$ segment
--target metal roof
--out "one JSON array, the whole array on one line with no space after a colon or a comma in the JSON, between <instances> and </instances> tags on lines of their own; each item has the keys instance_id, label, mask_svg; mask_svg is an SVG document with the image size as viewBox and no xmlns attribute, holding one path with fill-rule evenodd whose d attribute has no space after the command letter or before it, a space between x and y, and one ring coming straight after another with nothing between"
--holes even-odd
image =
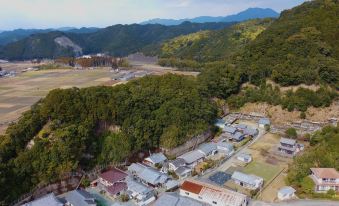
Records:
<instances>
[{"instance_id":1,"label":"metal roof","mask_svg":"<svg viewBox=\"0 0 339 206\"><path fill-rule=\"evenodd\" d=\"M186 164L191 164L203 158L204 158L204 154L197 150L195 150L184 154L178 157L184 160Z\"/></svg>"},{"instance_id":2,"label":"metal roof","mask_svg":"<svg viewBox=\"0 0 339 206\"><path fill-rule=\"evenodd\" d=\"M175 171L176 174L180 176L182 176L186 174L191 172L193 170L191 168L184 166L180 166L182 167L178 167Z\"/></svg>"},{"instance_id":3,"label":"metal roof","mask_svg":"<svg viewBox=\"0 0 339 206\"><path fill-rule=\"evenodd\" d=\"M219 172L221 171L217 172L211 176L209 177L209 181L210 180L215 183L219 185L224 185L227 181L231 179L231 175L227 173L223 172Z\"/></svg>"},{"instance_id":4,"label":"metal roof","mask_svg":"<svg viewBox=\"0 0 339 206\"><path fill-rule=\"evenodd\" d=\"M246 135L250 135L253 136L259 133L258 132L256 129L251 128L247 128L242 132Z\"/></svg>"},{"instance_id":5,"label":"metal roof","mask_svg":"<svg viewBox=\"0 0 339 206\"><path fill-rule=\"evenodd\" d=\"M233 136L232 134L232 139L239 141L243 139L244 135L242 133L238 132L236 132Z\"/></svg>"},{"instance_id":6,"label":"metal roof","mask_svg":"<svg viewBox=\"0 0 339 206\"><path fill-rule=\"evenodd\" d=\"M235 149L234 148L233 144L225 142L219 142L215 145L217 145L217 149L220 150L227 150L227 152L231 152Z\"/></svg>"},{"instance_id":7,"label":"metal roof","mask_svg":"<svg viewBox=\"0 0 339 206\"><path fill-rule=\"evenodd\" d=\"M172 164L176 167L184 166L185 164L185 160L180 158L178 158L170 162Z\"/></svg>"},{"instance_id":8,"label":"metal roof","mask_svg":"<svg viewBox=\"0 0 339 206\"><path fill-rule=\"evenodd\" d=\"M142 184L137 182L130 178L126 180L127 184L128 190L134 193L142 194L146 194L150 192L151 190L152 192L152 189Z\"/></svg>"},{"instance_id":9,"label":"metal roof","mask_svg":"<svg viewBox=\"0 0 339 206\"><path fill-rule=\"evenodd\" d=\"M154 204L153 206L203 206L204 204L189 198L180 196L174 193L163 193Z\"/></svg>"},{"instance_id":10,"label":"metal roof","mask_svg":"<svg viewBox=\"0 0 339 206\"><path fill-rule=\"evenodd\" d=\"M241 172L235 171L232 176L232 179L241 180L239 181L244 182L251 185L257 185L255 184L259 181L262 181L263 179L263 178L253 175L246 174Z\"/></svg>"},{"instance_id":11,"label":"metal roof","mask_svg":"<svg viewBox=\"0 0 339 206\"><path fill-rule=\"evenodd\" d=\"M291 145L295 145L296 144L296 140L287 138L281 138L280 141L280 143Z\"/></svg>"},{"instance_id":12,"label":"metal roof","mask_svg":"<svg viewBox=\"0 0 339 206\"><path fill-rule=\"evenodd\" d=\"M53 194L55 193L50 193L40 198L25 204L22 205L25 206L47 206L45 205L52 206L63 206L63 203Z\"/></svg>"},{"instance_id":13,"label":"metal roof","mask_svg":"<svg viewBox=\"0 0 339 206\"><path fill-rule=\"evenodd\" d=\"M286 195L295 193L297 191L295 189L289 186L284 186L286 187L283 187L277 192L285 196Z\"/></svg>"},{"instance_id":14,"label":"metal roof","mask_svg":"<svg viewBox=\"0 0 339 206\"><path fill-rule=\"evenodd\" d=\"M246 129L248 126L244 124L239 124L235 126L236 128L241 129Z\"/></svg>"},{"instance_id":15,"label":"metal roof","mask_svg":"<svg viewBox=\"0 0 339 206\"><path fill-rule=\"evenodd\" d=\"M163 162L167 160L167 157L162 153L156 153L154 154L153 154L149 157L144 160L146 160L155 164L157 164Z\"/></svg>"},{"instance_id":16,"label":"metal roof","mask_svg":"<svg viewBox=\"0 0 339 206\"><path fill-rule=\"evenodd\" d=\"M91 206L96 205L95 199L94 198L91 194L84 190L78 189L67 193L65 196L65 198L67 202L73 204L71 205L82 206Z\"/></svg>"},{"instance_id":17,"label":"metal roof","mask_svg":"<svg viewBox=\"0 0 339 206\"><path fill-rule=\"evenodd\" d=\"M261 124L266 125L270 125L270 120L267 118L263 118L259 119L258 123Z\"/></svg>"},{"instance_id":18,"label":"metal roof","mask_svg":"<svg viewBox=\"0 0 339 206\"><path fill-rule=\"evenodd\" d=\"M206 155L210 154L211 153L216 150L217 150L217 148L216 144L212 143L205 143L201 145L200 145L198 149L199 150Z\"/></svg>"},{"instance_id":19,"label":"metal roof","mask_svg":"<svg viewBox=\"0 0 339 206\"><path fill-rule=\"evenodd\" d=\"M236 132L236 128L235 127L225 126L223 129L224 132L231 133L232 134Z\"/></svg>"},{"instance_id":20,"label":"metal roof","mask_svg":"<svg viewBox=\"0 0 339 206\"><path fill-rule=\"evenodd\" d=\"M138 163L133 163L128 167L128 171L136 174L140 174L146 167L145 166Z\"/></svg>"},{"instance_id":21,"label":"metal roof","mask_svg":"<svg viewBox=\"0 0 339 206\"><path fill-rule=\"evenodd\" d=\"M168 190L175 188L177 188L179 186L179 182L175 180L170 180L165 184L165 188Z\"/></svg>"}]
</instances>

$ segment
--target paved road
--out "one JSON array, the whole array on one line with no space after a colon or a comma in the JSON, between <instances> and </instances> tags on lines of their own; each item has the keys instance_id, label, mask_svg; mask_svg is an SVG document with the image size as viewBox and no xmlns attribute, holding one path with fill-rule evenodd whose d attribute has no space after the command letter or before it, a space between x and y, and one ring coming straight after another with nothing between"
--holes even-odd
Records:
<instances>
[{"instance_id":1,"label":"paved road","mask_svg":"<svg viewBox=\"0 0 339 206\"><path fill-rule=\"evenodd\" d=\"M278 203L267 203L260 201L251 201L249 205L250 206L339 206L339 201L335 201L317 200L293 200L295 201L290 201Z\"/></svg>"}]
</instances>

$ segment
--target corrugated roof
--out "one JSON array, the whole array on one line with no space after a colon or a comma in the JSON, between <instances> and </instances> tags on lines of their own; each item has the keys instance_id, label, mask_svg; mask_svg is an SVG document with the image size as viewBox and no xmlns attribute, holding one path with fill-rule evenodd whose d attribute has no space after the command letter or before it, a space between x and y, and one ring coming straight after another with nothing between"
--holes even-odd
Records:
<instances>
[{"instance_id":1,"label":"corrugated roof","mask_svg":"<svg viewBox=\"0 0 339 206\"><path fill-rule=\"evenodd\" d=\"M82 206L90 206L95 204L95 200L93 196L85 190L78 189L67 193L65 197L65 198L67 202L73 204L71 205Z\"/></svg>"},{"instance_id":2,"label":"corrugated roof","mask_svg":"<svg viewBox=\"0 0 339 206\"><path fill-rule=\"evenodd\" d=\"M53 193L50 193L40 198L25 204L23 206L55 206L63 206L63 203L58 199L57 198Z\"/></svg>"},{"instance_id":3,"label":"corrugated roof","mask_svg":"<svg viewBox=\"0 0 339 206\"><path fill-rule=\"evenodd\" d=\"M153 154L149 157L144 160L146 160L155 163L153 164L157 164L163 162L167 160L166 156L162 153L157 153Z\"/></svg>"},{"instance_id":4,"label":"corrugated roof","mask_svg":"<svg viewBox=\"0 0 339 206\"><path fill-rule=\"evenodd\" d=\"M126 177L127 177L127 174L124 172L118 169L114 168L111 169L105 172L100 174L99 176L103 179L111 183L114 183L120 181Z\"/></svg>"},{"instance_id":5,"label":"corrugated roof","mask_svg":"<svg viewBox=\"0 0 339 206\"><path fill-rule=\"evenodd\" d=\"M186 164L191 164L203 158L204 158L204 154L198 151L199 150L195 150L184 154L179 157L180 158L184 160Z\"/></svg>"},{"instance_id":6,"label":"corrugated roof","mask_svg":"<svg viewBox=\"0 0 339 206\"><path fill-rule=\"evenodd\" d=\"M176 167L184 166L185 164L185 160L180 158L178 158L170 162L172 164Z\"/></svg>"},{"instance_id":7,"label":"corrugated roof","mask_svg":"<svg viewBox=\"0 0 339 206\"><path fill-rule=\"evenodd\" d=\"M323 178L328 178L339 179L339 172L337 171L333 168L310 168L313 173L318 177Z\"/></svg>"},{"instance_id":8,"label":"corrugated roof","mask_svg":"<svg viewBox=\"0 0 339 206\"><path fill-rule=\"evenodd\" d=\"M253 175L246 174L241 172L235 171L232 176L232 179L240 180L242 182L252 185L256 185L257 182L263 180L262 178L257 176Z\"/></svg>"},{"instance_id":9,"label":"corrugated roof","mask_svg":"<svg viewBox=\"0 0 339 206\"><path fill-rule=\"evenodd\" d=\"M232 134L236 132L236 128L228 126L225 126L223 129L223 131L228 133Z\"/></svg>"},{"instance_id":10,"label":"corrugated roof","mask_svg":"<svg viewBox=\"0 0 339 206\"><path fill-rule=\"evenodd\" d=\"M287 138L281 138L280 141L280 143L291 145L295 145L296 144L296 140Z\"/></svg>"},{"instance_id":11,"label":"corrugated roof","mask_svg":"<svg viewBox=\"0 0 339 206\"><path fill-rule=\"evenodd\" d=\"M142 194L146 194L153 190L152 189L142 184L137 182L130 178L125 182L127 182L127 186L129 191L131 191L135 193Z\"/></svg>"},{"instance_id":12,"label":"corrugated roof","mask_svg":"<svg viewBox=\"0 0 339 206\"><path fill-rule=\"evenodd\" d=\"M216 144L212 143L203 143L205 144L200 145L198 149L199 150L205 154L206 155L210 154L211 153L216 150L217 150L217 148Z\"/></svg>"},{"instance_id":13,"label":"corrugated roof","mask_svg":"<svg viewBox=\"0 0 339 206\"><path fill-rule=\"evenodd\" d=\"M184 166L180 166L182 167L178 167L176 171L175 169L175 173L180 176L182 176L186 174L191 172L193 170L191 168Z\"/></svg>"}]
</instances>

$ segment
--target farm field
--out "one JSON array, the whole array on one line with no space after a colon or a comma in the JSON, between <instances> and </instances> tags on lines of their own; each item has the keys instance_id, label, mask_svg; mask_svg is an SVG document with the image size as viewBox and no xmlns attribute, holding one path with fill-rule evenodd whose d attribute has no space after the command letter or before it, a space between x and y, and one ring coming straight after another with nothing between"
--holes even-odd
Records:
<instances>
[{"instance_id":1,"label":"farm field","mask_svg":"<svg viewBox=\"0 0 339 206\"><path fill-rule=\"evenodd\" d=\"M30 106L46 95L49 91L57 88L86 87L100 85L102 85L110 81L113 74L108 69L88 70L79 70L62 69L58 70L49 70L33 71L19 74L18 76L11 78L4 78L0 79L0 133L4 131L9 123L16 120L23 112L28 110Z\"/></svg>"}]
</instances>

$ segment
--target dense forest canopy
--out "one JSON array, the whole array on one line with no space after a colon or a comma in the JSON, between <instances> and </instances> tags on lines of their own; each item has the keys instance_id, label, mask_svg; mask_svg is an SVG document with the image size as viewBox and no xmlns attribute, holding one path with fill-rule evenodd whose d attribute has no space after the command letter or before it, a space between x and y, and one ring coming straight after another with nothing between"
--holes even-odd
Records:
<instances>
[{"instance_id":1,"label":"dense forest canopy","mask_svg":"<svg viewBox=\"0 0 339 206\"><path fill-rule=\"evenodd\" d=\"M36 104L20 118L19 122L9 127L5 135L0 137L0 184L0 200L7 202L11 201L41 182L47 182L55 180L65 173L79 168L86 169L98 164L123 161L132 151L146 150L150 148L160 147L171 148L183 143L194 136L207 131L216 118L216 107L205 97L201 95L197 88L197 82L194 78L174 75L157 76L147 77L126 84L113 87L94 87L82 89L73 88L64 90L58 89L51 91L46 97ZM117 126L119 130L109 131L109 126ZM17 188L17 182L23 182L21 186Z\"/></svg>"}]
</instances>

